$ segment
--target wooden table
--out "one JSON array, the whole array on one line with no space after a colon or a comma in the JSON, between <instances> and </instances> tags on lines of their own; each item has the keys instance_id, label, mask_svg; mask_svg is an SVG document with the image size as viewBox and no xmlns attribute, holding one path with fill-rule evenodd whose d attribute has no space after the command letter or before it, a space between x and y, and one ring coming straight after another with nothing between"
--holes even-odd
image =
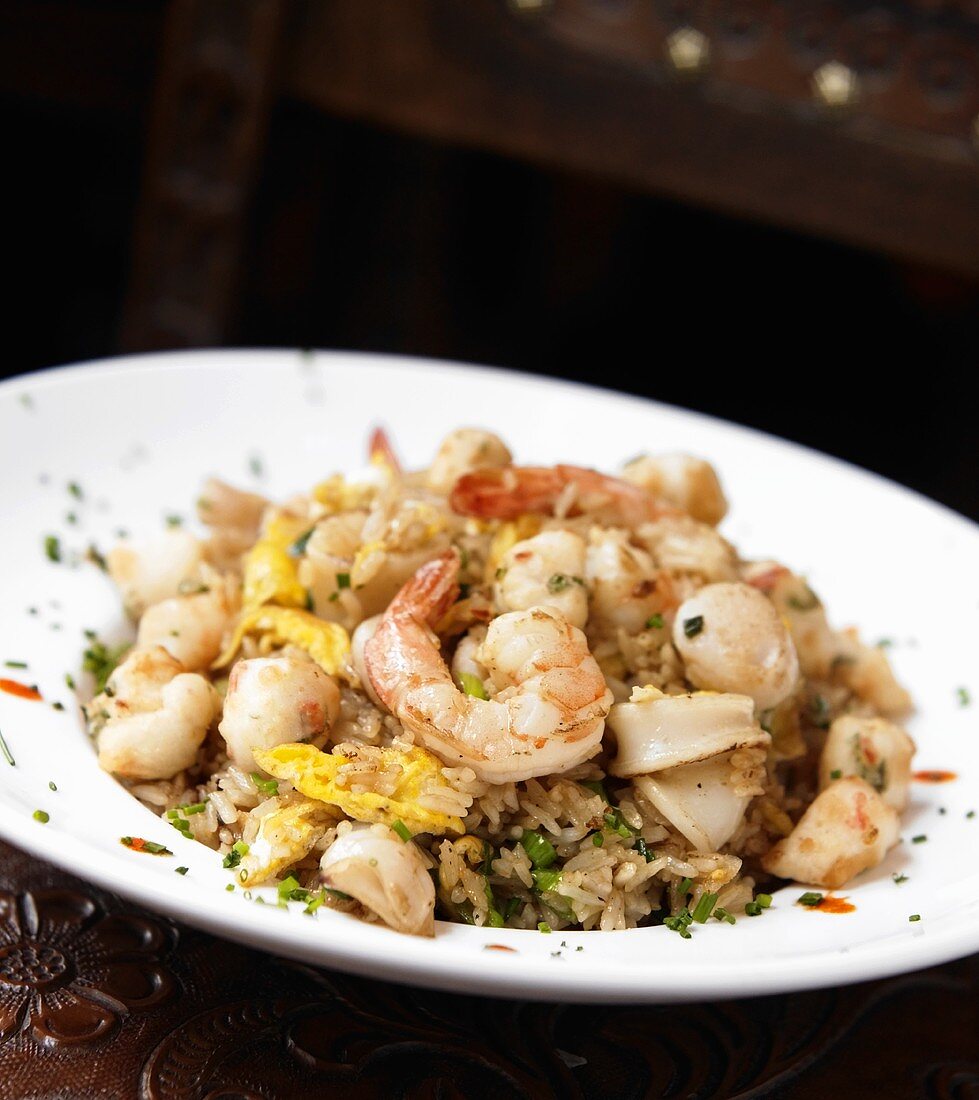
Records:
<instances>
[{"instance_id":1,"label":"wooden table","mask_svg":"<svg viewBox=\"0 0 979 1100\"><path fill-rule=\"evenodd\" d=\"M615 1007L521 1003L418 990L312 969L227 943L140 909L0 843L0 1095L6 1100L140 1096L160 1100L326 1097L491 1097L597 1097L621 1100L644 1097L924 1097L970 1100L979 1094L979 956L903 977L789 996L683 1006Z\"/></svg>"}]
</instances>

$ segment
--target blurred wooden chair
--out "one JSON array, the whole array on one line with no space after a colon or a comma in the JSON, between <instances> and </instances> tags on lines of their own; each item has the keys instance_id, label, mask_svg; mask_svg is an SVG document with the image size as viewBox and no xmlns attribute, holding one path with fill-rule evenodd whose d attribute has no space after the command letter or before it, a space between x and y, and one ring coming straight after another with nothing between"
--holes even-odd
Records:
<instances>
[{"instance_id":1,"label":"blurred wooden chair","mask_svg":"<svg viewBox=\"0 0 979 1100\"><path fill-rule=\"evenodd\" d=\"M975 3L916 0L883 4L779 3L769 0L191 0L173 0L168 8L134 247L133 270L121 341L130 350L220 343L233 323L247 210L262 162L271 103L283 96L336 116L366 121L399 131L614 178L654 193L954 271L979 274L979 8Z\"/></svg>"}]
</instances>

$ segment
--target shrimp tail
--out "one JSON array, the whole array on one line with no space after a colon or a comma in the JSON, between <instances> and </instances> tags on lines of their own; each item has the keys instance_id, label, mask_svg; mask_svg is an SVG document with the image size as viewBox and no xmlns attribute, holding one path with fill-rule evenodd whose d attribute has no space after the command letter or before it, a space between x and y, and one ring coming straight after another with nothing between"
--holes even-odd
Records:
<instances>
[{"instance_id":1,"label":"shrimp tail","mask_svg":"<svg viewBox=\"0 0 979 1100\"><path fill-rule=\"evenodd\" d=\"M508 466L500 468L484 468L464 475L458 479L450 495L450 505L457 514L485 518L512 520L527 512L551 512L554 500L565 483L558 468Z\"/></svg>"}]
</instances>

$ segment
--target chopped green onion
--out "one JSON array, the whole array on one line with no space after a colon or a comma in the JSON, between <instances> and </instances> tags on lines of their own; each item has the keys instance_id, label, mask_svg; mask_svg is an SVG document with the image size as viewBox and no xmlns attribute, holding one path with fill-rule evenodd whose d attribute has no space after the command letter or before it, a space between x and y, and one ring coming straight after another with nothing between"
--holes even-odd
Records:
<instances>
[{"instance_id":1,"label":"chopped green onion","mask_svg":"<svg viewBox=\"0 0 979 1100\"><path fill-rule=\"evenodd\" d=\"M203 801L192 804L186 804L177 808L183 811L184 815L188 817L204 812L206 808L208 799L207 801L206 797Z\"/></svg>"},{"instance_id":2,"label":"chopped green onion","mask_svg":"<svg viewBox=\"0 0 979 1100\"><path fill-rule=\"evenodd\" d=\"M336 573L336 582L338 590L349 589L351 585L351 578L349 572Z\"/></svg>"},{"instance_id":3,"label":"chopped green onion","mask_svg":"<svg viewBox=\"0 0 979 1100\"><path fill-rule=\"evenodd\" d=\"M602 847L604 843L604 834L600 831L593 834L592 840L594 847Z\"/></svg>"},{"instance_id":4,"label":"chopped green onion","mask_svg":"<svg viewBox=\"0 0 979 1100\"><path fill-rule=\"evenodd\" d=\"M713 912L713 916L717 921L728 923L732 925L736 924L736 918L723 907L718 906Z\"/></svg>"},{"instance_id":5,"label":"chopped green onion","mask_svg":"<svg viewBox=\"0 0 979 1100\"><path fill-rule=\"evenodd\" d=\"M523 903L520 897L515 896L508 899L504 908L503 913L504 922L507 922L513 916Z\"/></svg>"},{"instance_id":6,"label":"chopped green onion","mask_svg":"<svg viewBox=\"0 0 979 1100\"><path fill-rule=\"evenodd\" d=\"M306 915L313 915L324 903L325 899L324 895L321 893L312 898L306 906L303 911Z\"/></svg>"},{"instance_id":7,"label":"chopped green onion","mask_svg":"<svg viewBox=\"0 0 979 1100\"><path fill-rule=\"evenodd\" d=\"M503 927L505 922L503 915L493 907L488 910L487 921L488 926L496 928Z\"/></svg>"},{"instance_id":8,"label":"chopped green onion","mask_svg":"<svg viewBox=\"0 0 979 1100\"><path fill-rule=\"evenodd\" d=\"M637 830L633 829L624 819L620 810L614 808L604 814L604 820L607 827L624 839L628 839L636 834Z\"/></svg>"},{"instance_id":9,"label":"chopped green onion","mask_svg":"<svg viewBox=\"0 0 979 1100\"><path fill-rule=\"evenodd\" d=\"M822 902L824 895L818 892L806 892L798 898L796 903L808 907L816 907Z\"/></svg>"},{"instance_id":10,"label":"chopped green onion","mask_svg":"<svg viewBox=\"0 0 979 1100\"><path fill-rule=\"evenodd\" d=\"M762 893L756 895L754 900L758 903L761 908L766 909L770 907L772 903L772 896L766 893Z\"/></svg>"},{"instance_id":11,"label":"chopped green onion","mask_svg":"<svg viewBox=\"0 0 979 1100\"><path fill-rule=\"evenodd\" d=\"M646 842L643 837L639 836L635 839L634 848L644 859L647 863L653 861L655 854L649 850Z\"/></svg>"},{"instance_id":12,"label":"chopped green onion","mask_svg":"<svg viewBox=\"0 0 979 1100\"><path fill-rule=\"evenodd\" d=\"M711 914L716 904L719 895L716 893L705 893L701 895L691 915L693 921L701 924L705 923Z\"/></svg>"},{"instance_id":13,"label":"chopped green onion","mask_svg":"<svg viewBox=\"0 0 979 1100\"><path fill-rule=\"evenodd\" d=\"M49 535L44 538L44 548L47 559L53 562L60 562L62 559L60 540L55 536Z\"/></svg>"},{"instance_id":14,"label":"chopped green onion","mask_svg":"<svg viewBox=\"0 0 979 1100\"><path fill-rule=\"evenodd\" d=\"M839 780L842 776L842 769L834 769L830 774L831 780Z\"/></svg>"},{"instance_id":15,"label":"chopped green onion","mask_svg":"<svg viewBox=\"0 0 979 1100\"><path fill-rule=\"evenodd\" d=\"M392 828L402 840L407 843L412 838L412 834L410 830L401 820L396 820L392 826Z\"/></svg>"},{"instance_id":16,"label":"chopped green onion","mask_svg":"<svg viewBox=\"0 0 979 1100\"><path fill-rule=\"evenodd\" d=\"M756 900L751 900L745 904L744 911L747 916L755 917L756 916L761 915L764 907Z\"/></svg>"},{"instance_id":17,"label":"chopped green onion","mask_svg":"<svg viewBox=\"0 0 979 1100\"><path fill-rule=\"evenodd\" d=\"M274 779L266 779L256 772L251 772L250 777L258 790L267 796L273 797L278 795L278 781Z\"/></svg>"},{"instance_id":18,"label":"chopped green onion","mask_svg":"<svg viewBox=\"0 0 979 1100\"><path fill-rule=\"evenodd\" d=\"M53 792L55 792L59 789L54 781L49 781L48 788Z\"/></svg>"},{"instance_id":19,"label":"chopped green onion","mask_svg":"<svg viewBox=\"0 0 979 1100\"><path fill-rule=\"evenodd\" d=\"M687 638L693 638L702 632L704 625L704 621L703 616L694 616L683 621L683 629L684 633Z\"/></svg>"},{"instance_id":20,"label":"chopped green onion","mask_svg":"<svg viewBox=\"0 0 979 1100\"><path fill-rule=\"evenodd\" d=\"M685 907L680 910L679 915L667 917L663 920L663 925L672 931L677 932L684 939L690 939L691 937L689 926L692 922L693 918L688 908Z\"/></svg>"},{"instance_id":21,"label":"chopped green onion","mask_svg":"<svg viewBox=\"0 0 979 1100\"><path fill-rule=\"evenodd\" d=\"M304 554L309 540L315 531L315 526L312 526L298 537L295 540L288 548L288 553L294 557L299 557Z\"/></svg>"},{"instance_id":22,"label":"chopped green onion","mask_svg":"<svg viewBox=\"0 0 979 1100\"><path fill-rule=\"evenodd\" d=\"M961 707L965 707L969 705L971 701L971 697L967 688L963 687L959 687L956 692L960 708Z\"/></svg>"},{"instance_id":23,"label":"chopped green onion","mask_svg":"<svg viewBox=\"0 0 979 1100\"><path fill-rule=\"evenodd\" d=\"M580 783L594 793L599 795L607 804L610 804L610 799L606 790L603 782L599 780L585 780Z\"/></svg>"},{"instance_id":24,"label":"chopped green onion","mask_svg":"<svg viewBox=\"0 0 979 1100\"><path fill-rule=\"evenodd\" d=\"M252 454L248 460L248 468L254 477L259 478L263 477L264 469L261 457L257 454Z\"/></svg>"},{"instance_id":25,"label":"chopped green onion","mask_svg":"<svg viewBox=\"0 0 979 1100\"><path fill-rule=\"evenodd\" d=\"M156 842L130 836L124 836L119 839L123 845L135 851L145 852L156 855L173 855L172 851L164 845L160 844Z\"/></svg>"},{"instance_id":26,"label":"chopped green onion","mask_svg":"<svg viewBox=\"0 0 979 1100\"><path fill-rule=\"evenodd\" d=\"M12 669L28 669L28 663L23 661L15 660L8 660L4 662L4 667Z\"/></svg>"},{"instance_id":27,"label":"chopped green onion","mask_svg":"<svg viewBox=\"0 0 979 1100\"><path fill-rule=\"evenodd\" d=\"M225 887L226 892L233 892L235 889L235 885L232 883L228 883Z\"/></svg>"},{"instance_id":28,"label":"chopped green onion","mask_svg":"<svg viewBox=\"0 0 979 1100\"><path fill-rule=\"evenodd\" d=\"M532 873L536 891L540 893L546 893L554 890L561 880L562 874L561 870L542 869L537 870Z\"/></svg>"},{"instance_id":29,"label":"chopped green onion","mask_svg":"<svg viewBox=\"0 0 979 1100\"><path fill-rule=\"evenodd\" d=\"M465 672L461 672L459 675L460 684L465 694L486 701L489 697L482 682L479 677L471 673Z\"/></svg>"},{"instance_id":30,"label":"chopped green onion","mask_svg":"<svg viewBox=\"0 0 979 1100\"><path fill-rule=\"evenodd\" d=\"M919 922L921 919L920 914L913 914L908 917L909 922Z\"/></svg>"},{"instance_id":31,"label":"chopped green onion","mask_svg":"<svg viewBox=\"0 0 979 1100\"><path fill-rule=\"evenodd\" d=\"M176 873L182 876L186 875L190 869L186 866L180 866L174 869Z\"/></svg>"},{"instance_id":32,"label":"chopped green onion","mask_svg":"<svg viewBox=\"0 0 979 1100\"><path fill-rule=\"evenodd\" d=\"M912 844L918 844L923 843L927 841L927 835L924 834L920 834L912 837Z\"/></svg>"},{"instance_id":33,"label":"chopped green onion","mask_svg":"<svg viewBox=\"0 0 979 1100\"><path fill-rule=\"evenodd\" d=\"M541 833L528 830L524 831L520 842L531 861L535 869L547 868L556 860L557 854L553 846Z\"/></svg>"},{"instance_id":34,"label":"chopped green onion","mask_svg":"<svg viewBox=\"0 0 979 1100\"><path fill-rule=\"evenodd\" d=\"M183 522L183 518L179 514L173 513L165 516L165 522L168 527L174 528L182 526Z\"/></svg>"},{"instance_id":35,"label":"chopped green onion","mask_svg":"<svg viewBox=\"0 0 979 1100\"><path fill-rule=\"evenodd\" d=\"M49 822L50 816L45 810L38 809L33 812L33 819L40 823L45 824Z\"/></svg>"},{"instance_id":36,"label":"chopped green onion","mask_svg":"<svg viewBox=\"0 0 979 1100\"><path fill-rule=\"evenodd\" d=\"M553 594L557 594L571 586L571 579L566 575L559 573L555 573L548 579L547 584L548 591Z\"/></svg>"},{"instance_id":37,"label":"chopped green onion","mask_svg":"<svg viewBox=\"0 0 979 1100\"><path fill-rule=\"evenodd\" d=\"M68 483L67 488L68 493L76 499L81 500L83 497L83 492L80 486L77 482L73 481Z\"/></svg>"},{"instance_id":38,"label":"chopped green onion","mask_svg":"<svg viewBox=\"0 0 979 1100\"><path fill-rule=\"evenodd\" d=\"M250 845L238 840L224 858L222 866L227 869L233 869L239 865L242 857L248 853Z\"/></svg>"},{"instance_id":39,"label":"chopped green onion","mask_svg":"<svg viewBox=\"0 0 979 1100\"><path fill-rule=\"evenodd\" d=\"M677 894L682 897L690 892L693 883L692 879L687 877L681 880L677 887Z\"/></svg>"},{"instance_id":40,"label":"chopped green onion","mask_svg":"<svg viewBox=\"0 0 979 1100\"><path fill-rule=\"evenodd\" d=\"M15 766L15 761L3 736L2 732L0 732L0 753L2 753L3 757L10 766Z\"/></svg>"},{"instance_id":41,"label":"chopped green onion","mask_svg":"<svg viewBox=\"0 0 979 1100\"><path fill-rule=\"evenodd\" d=\"M664 625L664 619L662 613L656 613L648 618L645 624L646 629L661 629Z\"/></svg>"},{"instance_id":42,"label":"chopped green onion","mask_svg":"<svg viewBox=\"0 0 979 1100\"><path fill-rule=\"evenodd\" d=\"M547 922L539 922L537 926L539 932L546 934L550 934L552 930L550 926Z\"/></svg>"},{"instance_id":43,"label":"chopped green onion","mask_svg":"<svg viewBox=\"0 0 979 1100\"><path fill-rule=\"evenodd\" d=\"M73 677L70 673L66 673L64 677L65 683L68 688L73 691L76 689L76 683Z\"/></svg>"},{"instance_id":44,"label":"chopped green onion","mask_svg":"<svg viewBox=\"0 0 979 1100\"><path fill-rule=\"evenodd\" d=\"M297 879L294 876L290 875L278 883L277 888L278 897L282 903L290 900L308 902L311 900L312 896L309 891L301 887Z\"/></svg>"},{"instance_id":45,"label":"chopped green onion","mask_svg":"<svg viewBox=\"0 0 979 1100\"><path fill-rule=\"evenodd\" d=\"M909 881L909 877L902 873L893 873L892 878L893 882L898 885L902 884L905 882Z\"/></svg>"}]
</instances>

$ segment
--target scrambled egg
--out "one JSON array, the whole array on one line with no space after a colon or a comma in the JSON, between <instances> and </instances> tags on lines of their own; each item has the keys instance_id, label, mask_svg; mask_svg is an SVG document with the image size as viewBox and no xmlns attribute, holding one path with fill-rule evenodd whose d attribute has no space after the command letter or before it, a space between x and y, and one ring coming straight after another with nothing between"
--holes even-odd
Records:
<instances>
[{"instance_id":1,"label":"scrambled egg","mask_svg":"<svg viewBox=\"0 0 979 1100\"><path fill-rule=\"evenodd\" d=\"M226 647L213 666L219 668L229 663L240 646L246 633L261 634L261 644L268 647L292 644L304 650L328 674L335 676L343 671L350 649L350 640L346 630L338 624L320 619L308 611L279 607L259 607L242 615Z\"/></svg>"},{"instance_id":2,"label":"scrambled egg","mask_svg":"<svg viewBox=\"0 0 979 1100\"><path fill-rule=\"evenodd\" d=\"M338 816L328 807L314 801L306 801L272 811L261 819L257 835L241 859L238 877L242 883L258 884L276 876L278 872L304 858Z\"/></svg>"},{"instance_id":3,"label":"scrambled egg","mask_svg":"<svg viewBox=\"0 0 979 1100\"><path fill-rule=\"evenodd\" d=\"M350 483L340 474L334 475L319 483L312 489L312 496L324 510L325 514L334 514L368 507L377 491L376 486L366 483Z\"/></svg>"},{"instance_id":4,"label":"scrambled egg","mask_svg":"<svg viewBox=\"0 0 979 1100\"><path fill-rule=\"evenodd\" d=\"M450 786L441 774L442 764L434 755L419 747L405 749L387 748L379 749L379 766L386 769L392 764L400 765L401 775L393 792L389 795L367 792L355 793L339 785L337 781L339 770L354 759L340 754L326 754L307 744L283 744L269 750L255 749L254 756L257 764L271 775L290 782L307 797L338 807L349 817L355 820L392 826L400 820L412 834L424 832L440 835L448 832L465 833L461 818L425 809L417 802L426 787Z\"/></svg>"},{"instance_id":5,"label":"scrambled egg","mask_svg":"<svg viewBox=\"0 0 979 1100\"><path fill-rule=\"evenodd\" d=\"M306 607L308 593L298 580L297 561L289 552L290 547L309 526L308 521L278 513L269 520L262 535L247 554L244 563L244 583L243 604L247 611L271 602L287 607Z\"/></svg>"}]
</instances>

